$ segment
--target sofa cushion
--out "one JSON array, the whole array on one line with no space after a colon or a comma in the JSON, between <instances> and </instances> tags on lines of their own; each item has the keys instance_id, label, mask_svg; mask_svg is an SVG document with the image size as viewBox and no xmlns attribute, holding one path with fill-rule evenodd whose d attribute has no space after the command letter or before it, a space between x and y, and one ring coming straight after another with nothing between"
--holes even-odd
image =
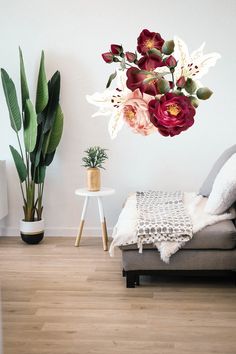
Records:
<instances>
[{"instance_id":1,"label":"sofa cushion","mask_svg":"<svg viewBox=\"0 0 236 354\"><path fill-rule=\"evenodd\" d=\"M236 154L233 154L228 160L222 168L218 174L216 178L210 195L205 206L205 210L207 213L220 215L227 211L233 204L236 200Z\"/></svg>"},{"instance_id":2,"label":"sofa cushion","mask_svg":"<svg viewBox=\"0 0 236 354\"><path fill-rule=\"evenodd\" d=\"M199 191L199 194L204 196L207 197L210 195L215 179L217 175L223 166L234 153L236 153L236 144L235 144L223 152L223 153L217 160L213 166L207 177L203 183Z\"/></svg>"},{"instance_id":3,"label":"sofa cushion","mask_svg":"<svg viewBox=\"0 0 236 354\"><path fill-rule=\"evenodd\" d=\"M236 228L231 220L225 220L210 226L208 226L194 235L192 240L188 241L182 249L217 249L224 250L236 248ZM136 243L131 245L123 246L119 247L123 250L137 249ZM143 245L143 249L150 249L157 248L152 244Z\"/></svg>"}]
</instances>

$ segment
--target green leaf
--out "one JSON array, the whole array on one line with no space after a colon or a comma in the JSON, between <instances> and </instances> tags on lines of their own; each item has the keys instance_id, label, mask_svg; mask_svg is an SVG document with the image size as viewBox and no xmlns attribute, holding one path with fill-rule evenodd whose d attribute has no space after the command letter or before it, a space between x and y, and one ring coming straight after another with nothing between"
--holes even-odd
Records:
<instances>
[{"instance_id":1,"label":"green leaf","mask_svg":"<svg viewBox=\"0 0 236 354\"><path fill-rule=\"evenodd\" d=\"M36 172L34 182L37 184L43 183L45 179L46 170L46 166L39 165L36 170Z\"/></svg>"},{"instance_id":2,"label":"green leaf","mask_svg":"<svg viewBox=\"0 0 236 354\"><path fill-rule=\"evenodd\" d=\"M159 79L157 83L157 86L160 93L163 94L169 91L170 90L170 86L168 81L164 79Z\"/></svg>"},{"instance_id":3,"label":"green leaf","mask_svg":"<svg viewBox=\"0 0 236 354\"><path fill-rule=\"evenodd\" d=\"M40 65L38 77L37 89L36 96L36 110L37 114L43 111L46 106L47 105L49 96L48 91L48 87L45 70L44 63L44 53L42 50Z\"/></svg>"},{"instance_id":4,"label":"green leaf","mask_svg":"<svg viewBox=\"0 0 236 354\"><path fill-rule=\"evenodd\" d=\"M54 122L56 111L59 103L60 89L60 75L59 71L56 71L49 82L48 83L48 87L49 97L48 104L46 108L45 118L44 125L43 134L47 133L52 127Z\"/></svg>"},{"instance_id":5,"label":"green leaf","mask_svg":"<svg viewBox=\"0 0 236 354\"><path fill-rule=\"evenodd\" d=\"M29 99L29 90L28 88L26 76L24 64L23 55L20 47L19 47L20 65L20 72L21 90L22 107L22 111L26 110L25 109L26 100Z\"/></svg>"},{"instance_id":6,"label":"green leaf","mask_svg":"<svg viewBox=\"0 0 236 354\"><path fill-rule=\"evenodd\" d=\"M32 167L32 171L34 171L38 165L40 161L40 158L42 150L43 143L44 137L42 124L39 124L37 130L37 140L36 145L34 151L30 153L30 159ZM33 177L33 174L32 175Z\"/></svg>"},{"instance_id":7,"label":"green leaf","mask_svg":"<svg viewBox=\"0 0 236 354\"><path fill-rule=\"evenodd\" d=\"M18 152L14 147L10 145L10 149L14 160L15 164L21 183L25 181L27 176L27 170L24 162L21 156Z\"/></svg>"},{"instance_id":8,"label":"green leaf","mask_svg":"<svg viewBox=\"0 0 236 354\"><path fill-rule=\"evenodd\" d=\"M10 78L6 71L3 69L1 69L1 73L2 83L6 101L8 108L10 119L12 129L16 132L18 132L21 128L21 115L18 103L16 91L15 86L13 82Z\"/></svg>"},{"instance_id":9,"label":"green leaf","mask_svg":"<svg viewBox=\"0 0 236 354\"><path fill-rule=\"evenodd\" d=\"M169 55L173 53L174 49L174 47L175 45L173 40L168 40L170 41L165 41L162 47L162 53L167 54L165 55Z\"/></svg>"},{"instance_id":10,"label":"green leaf","mask_svg":"<svg viewBox=\"0 0 236 354\"><path fill-rule=\"evenodd\" d=\"M109 88L111 84L111 83L115 78L117 76L117 72L116 71L110 75L108 81L106 85L106 88Z\"/></svg>"},{"instance_id":11,"label":"green leaf","mask_svg":"<svg viewBox=\"0 0 236 354\"><path fill-rule=\"evenodd\" d=\"M51 130L50 135L49 142L47 150L47 154L49 154L56 150L61 138L63 129L63 122L64 118L63 113L59 104L58 106L55 117L54 123Z\"/></svg>"},{"instance_id":12,"label":"green leaf","mask_svg":"<svg viewBox=\"0 0 236 354\"><path fill-rule=\"evenodd\" d=\"M47 154L46 155L44 161L44 165L47 166L49 166L53 160L54 156L56 151L51 152L53 153Z\"/></svg>"},{"instance_id":13,"label":"green leaf","mask_svg":"<svg viewBox=\"0 0 236 354\"><path fill-rule=\"evenodd\" d=\"M32 152L34 149L36 144L37 136L37 115L35 111L35 109L30 99L27 99L26 102L25 111L24 130L24 137L25 147L27 152Z\"/></svg>"},{"instance_id":14,"label":"green leaf","mask_svg":"<svg viewBox=\"0 0 236 354\"><path fill-rule=\"evenodd\" d=\"M162 54L161 51L156 48L153 48L149 50L148 53L149 54L154 54L162 58Z\"/></svg>"},{"instance_id":15,"label":"green leaf","mask_svg":"<svg viewBox=\"0 0 236 354\"><path fill-rule=\"evenodd\" d=\"M149 77L143 80L144 85L145 84L148 84L154 80L156 80L156 76L151 76L153 77Z\"/></svg>"},{"instance_id":16,"label":"green leaf","mask_svg":"<svg viewBox=\"0 0 236 354\"><path fill-rule=\"evenodd\" d=\"M213 93L209 88L205 87L202 87L198 89L196 93L198 98L202 100L206 100L206 99L210 98Z\"/></svg>"},{"instance_id":17,"label":"green leaf","mask_svg":"<svg viewBox=\"0 0 236 354\"><path fill-rule=\"evenodd\" d=\"M197 88L196 82L195 84L195 81L190 78L189 77L186 81L184 88L191 96L196 90Z\"/></svg>"}]
</instances>

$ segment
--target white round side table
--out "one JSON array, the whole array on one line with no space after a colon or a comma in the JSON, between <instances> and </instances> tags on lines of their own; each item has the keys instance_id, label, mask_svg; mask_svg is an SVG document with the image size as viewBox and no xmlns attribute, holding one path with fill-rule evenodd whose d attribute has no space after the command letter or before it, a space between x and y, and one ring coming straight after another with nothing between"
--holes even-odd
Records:
<instances>
[{"instance_id":1,"label":"white round side table","mask_svg":"<svg viewBox=\"0 0 236 354\"><path fill-rule=\"evenodd\" d=\"M77 247L79 246L82 234L83 228L85 222L85 218L88 204L90 198L95 197L96 197L98 204L99 213L102 231L103 248L105 252L106 251L108 250L108 237L107 233L106 220L104 215L104 211L102 203L102 197L108 196L114 194L115 190L111 188L102 188L98 191L95 192L89 191L85 188L80 188L74 191L76 195L85 197L82 211L80 224L78 234L76 238L75 245Z\"/></svg>"}]
</instances>

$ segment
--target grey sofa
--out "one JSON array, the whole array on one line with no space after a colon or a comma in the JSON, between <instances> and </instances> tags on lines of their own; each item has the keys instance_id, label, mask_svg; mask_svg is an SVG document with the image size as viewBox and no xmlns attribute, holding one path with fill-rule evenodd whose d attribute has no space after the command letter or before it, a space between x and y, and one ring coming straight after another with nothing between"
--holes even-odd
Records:
<instances>
[{"instance_id":1,"label":"grey sofa","mask_svg":"<svg viewBox=\"0 0 236 354\"><path fill-rule=\"evenodd\" d=\"M235 278L236 270L236 232L235 221L226 220L210 226L195 234L192 240L186 243L184 247L171 257L169 264L164 263L160 258L159 253L154 245L143 245L143 253L139 253L136 245L129 245L121 247L123 263L123 275L126 276L126 283L127 287L134 287L139 284L139 276L143 274L148 274L157 273L165 271L189 271L193 272L206 271L224 271L231 272ZM232 155L236 153L236 144L229 148L218 158L200 189L198 193L206 197L210 195L214 181L221 168Z\"/></svg>"},{"instance_id":2,"label":"grey sofa","mask_svg":"<svg viewBox=\"0 0 236 354\"><path fill-rule=\"evenodd\" d=\"M140 275L159 273L165 271L192 271L196 272L201 271L227 271L234 272L231 274L236 274L236 229L234 223L230 220L226 220L210 226L195 234L194 238L185 245L184 247L171 257L169 264L164 263L160 258L159 253L154 245L144 245L143 252L139 253L136 245L129 245L120 247L122 251L123 271L123 275L126 276L126 286L129 288L135 287L135 285L139 285L139 279Z\"/></svg>"}]
</instances>

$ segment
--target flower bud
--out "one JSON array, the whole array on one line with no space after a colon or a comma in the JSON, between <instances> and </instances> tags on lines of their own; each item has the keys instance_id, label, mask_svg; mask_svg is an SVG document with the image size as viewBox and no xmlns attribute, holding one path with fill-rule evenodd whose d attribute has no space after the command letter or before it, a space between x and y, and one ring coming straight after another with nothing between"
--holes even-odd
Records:
<instances>
[{"instance_id":1,"label":"flower bud","mask_svg":"<svg viewBox=\"0 0 236 354\"><path fill-rule=\"evenodd\" d=\"M185 86L186 80L184 76L181 76L177 81L176 83L177 87L182 88Z\"/></svg>"},{"instance_id":2,"label":"flower bud","mask_svg":"<svg viewBox=\"0 0 236 354\"><path fill-rule=\"evenodd\" d=\"M196 91L197 87L196 83L195 82L195 81L190 78L188 78L185 84L185 87L184 87L187 92L191 95Z\"/></svg>"},{"instance_id":3,"label":"flower bud","mask_svg":"<svg viewBox=\"0 0 236 354\"><path fill-rule=\"evenodd\" d=\"M169 40L171 41L165 41L162 47L162 53L167 54L165 55L170 55L172 52L173 54L174 48L175 45L173 40Z\"/></svg>"},{"instance_id":4,"label":"flower bud","mask_svg":"<svg viewBox=\"0 0 236 354\"><path fill-rule=\"evenodd\" d=\"M130 52L126 52L125 55L127 60L131 63L132 63L137 59L137 55L134 53Z\"/></svg>"},{"instance_id":5,"label":"flower bud","mask_svg":"<svg viewBox=\"0 0 236 354\"><path fill-rule=\"evenodd\" d=\"M121 55L119 54L123 53L123 49L121 45L113 44L111 44L111 50L112 54L117 55Z\"/></svg>"},{"instance_id":6,"label":"flower bud","mask_svg":"<svg viewBox=\"0 0 236 354\"><path fill-rule=\"evenodd\" d=\"M193 106L193 107L197 108L199 105L199 100L194 96L189 96L189 98L191 102L191 103Z\"/></svg>"},{"instance_id":7,"label":"flower bud","mask_svg":"<svg viewBox=\"0 0 236 354\"><path fill-rule=\"evenodd\" d=\"M162 78L158 80L157 85L158 89L161 94L164 94L170 90L170 86L168 81Z\"/></svg>"},{"instance_id":8,"label":"flower bud","mask_svg":"<svg viewBox=\"0 0 236 354\"><path fill-rule=\"evenodd\" d=\"M167 65L169 68L173 68L176 67L177 63L176 59L171 55L165 60L166 67Z\"/></svg>"},{"instance_id":9,"label":"flower bud","mask_svg":"<svg viewBox=\"0 0 236 354\"><path fill-rule=\"evenodd\" d=\"M107 63L112 63L113 61L113 54L110 52L105 52L107 53L103 53L102 56L103 60Z\"/></svg>"},{"instance_id":10,"label":"flower bud","mask_svg":"<svg viewBox=\"0 0 236 354\"><path fill-rule=\"evenodd\" d=\"M206 100L206 99L210 98L210 97L213 93L209 88L205 87L202 87L198 89L196 95L197 93L197 97L202 100Z\"/></svg>"}]
</instances>

